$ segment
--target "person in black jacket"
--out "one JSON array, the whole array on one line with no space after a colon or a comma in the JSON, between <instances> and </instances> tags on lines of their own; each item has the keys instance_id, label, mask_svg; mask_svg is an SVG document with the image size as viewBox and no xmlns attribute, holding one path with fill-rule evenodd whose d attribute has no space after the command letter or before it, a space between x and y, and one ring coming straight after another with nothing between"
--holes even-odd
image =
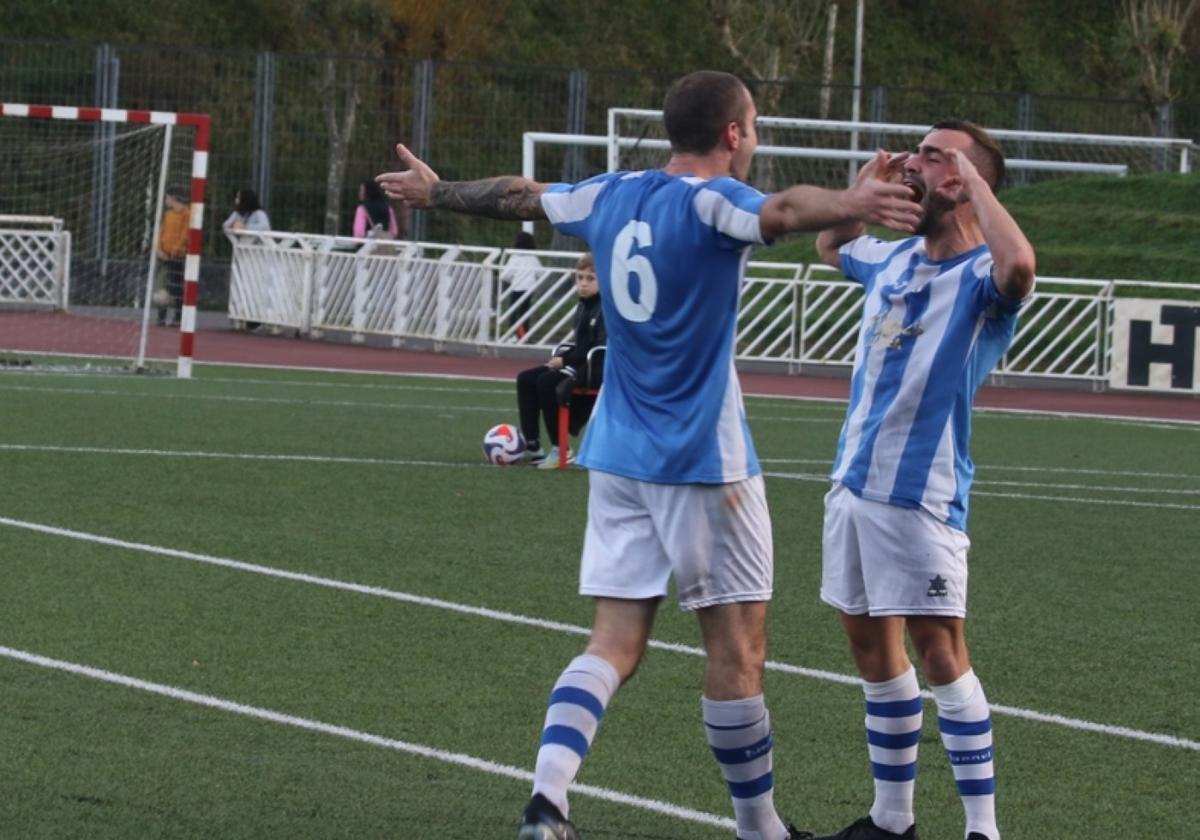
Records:
<instances>
[{"instance_id":1,"label":"person in black jacket","mask_svg":"<svg viewBox=\"0 0 1200 840\"><path fill-rule=\"evenodd\" d=\"M569 405L570 416L569 431L575 435L588 420L595 400L592 396L571 397L575 386L599 388L603 365L596 359L589 379L588 353L595 347L605 345L605 335L600 304L599 289L592 255L586 252L575 267L575 287L580 300L575 313L572 343L560 345L547 363L518 373L516 383L521 430L527 442L526 463L546 468L558 467L558 446L569 446L569 441L558 441L558 405ZM541 447L539 413L544 421L551 448L548 452Z\"/></svg>"}]
</instances>

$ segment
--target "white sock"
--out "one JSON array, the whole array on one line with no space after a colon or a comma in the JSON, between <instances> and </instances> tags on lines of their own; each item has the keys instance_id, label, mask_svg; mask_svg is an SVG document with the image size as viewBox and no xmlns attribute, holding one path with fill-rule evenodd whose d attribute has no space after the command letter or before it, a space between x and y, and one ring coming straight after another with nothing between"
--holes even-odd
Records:
<instances>
[{"instance_id":1,"label":"white sock","mask_svg":"<svg viewBox=\"0 0 1200 840\"><path fill-rule=\"evenodd\" d=\"M788 830L776 812L773 802L772 732L763 694L752 697L729 701L718 701L702 698L703 718L710 746L730 790L740 840L784 840L788 835Z\"/></svg>"},{"instance_id":2,"label":"white sock","mask_svg":"<svg viewBox=\"0 0 1200 840\"><path fill-rule=\"evenodd\" d=\"M559 809L565 818L568 814L567 788L574 779L595 735L607 704L620 685L619 675L610 663L599 657L587 654L576 657L562 672L551 693L535 767L533 793L543 795Z\"/></svg>"},{"instance_id":3,"label":"white sock","mask_svg":"<svg viewBox=\"0 0 1200 840\"><path fill-rule=\"evenodd\" d=\"M875 789L875 799L870 812L871 819L879 828L901 835L914 823L913 799L917 766L917 755L923 721L923 707L915 669L910 666L906 672L887 681L862 683L866 700L866 731Z\"/></svg>"},{"instance_id":4,"label":"white sock","mask_svg":"<svg viewBox=\"0 0 1200 840\"><path fill-rule=\"evenodd\" d=\"M977 832L992 840L999 840L1000 836L995 813L995 789L992 728L989 707L981 685L971 669L948 686L930 686L938 707L941 738L949 758L966 816L966 833Z\"/></svg>"}]
</instances>

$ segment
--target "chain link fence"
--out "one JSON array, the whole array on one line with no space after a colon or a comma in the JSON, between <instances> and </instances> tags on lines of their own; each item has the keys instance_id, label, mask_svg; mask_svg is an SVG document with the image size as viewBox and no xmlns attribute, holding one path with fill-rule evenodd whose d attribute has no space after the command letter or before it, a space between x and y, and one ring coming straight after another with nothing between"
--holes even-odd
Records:
<instances>
[{"instance_id":1,"label":"chain link fence","mask_svg":"<svg viewBox=\"0 0 1200 840\"><path fill-rule=\"evenodd\" d=\"M671 79L613 71L428 61L382 61L348 57L166 47L0 39L0 101L210 113L212 128L202 305L223 306L227 293L230 244L219 232L238 188L256 190L276 230L348 235L361 181L395 165L394 144L401 139L449 180L520 172L523 131L605 134L609 107L658 108ZM1139 101L1086 99L1006 93L875 87L862 91L863 120L925 124L954 114L993 127L1116 134L1197 137L1200 133L1200 99L1151 112ZM783 82L757 85L755 92L763 114L850 119L853 87ZM418 212L402 218L403 237L414 239L501 247L512 245L516 224ZM544 180L578 180L605 169L604 150L563 147L541 156L535 177ZM538 246L561 247L548 226L538 225Z\"/></svg>"}]
</instances>

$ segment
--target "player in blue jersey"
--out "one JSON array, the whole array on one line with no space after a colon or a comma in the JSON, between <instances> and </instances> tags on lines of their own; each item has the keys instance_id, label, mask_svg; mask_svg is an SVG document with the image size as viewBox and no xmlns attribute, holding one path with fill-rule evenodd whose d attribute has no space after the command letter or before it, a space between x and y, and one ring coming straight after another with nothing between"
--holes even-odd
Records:
<instances>
[{"instance_id":1,"label":"player in blue jersey","mask_svg":"<svg viewBox=\"0 0 1200 840\"><path fill-rule=\"evenodd\" d=\"M1033 289L1035 258L1030 243L994 195L1004 173L1004 154L985 131L966 121L935 124L913 154L879 152L858 178L903 182L921 202L925 213L915 236L890 242L866 236L861 224L842 225L821 233L816 243L822 259L864 285L865 299L846 418L838 444L824 518L822 599L839 610L854 660L865 683L867 736L876 797L868 815L833 837L845 840L915 839L913 795L923 710L917 676L904 647L906 629L937 705L939 728L965 810L967 840L1000 840L995 816L991 721L987 700L970 664L964 632L967 586L967 502L974 467L969 455L972 402L977 389L1013 340L1018 310Z\"/></svg>"},{"instance_id":2,"label":"player in blue jersey","mask_svg":"<svg viewBox=\"0 0 1200 840\"><path fill-rule=\"evenodd\" d=\"M763 479L748 428L734 364L735 323L742 278L750 247L789 232L816 229L856 219L913 229L921 213L906 187L868 178L841 192L799 185L769 197L744 184L757 142L754 100L745 86L732 75L703 71L683 77L670 88L662 109L672 155L662 170L608 173L577 184L543 184L516 177L448 184L401 146L397 149L408 170L378 177L388 194L413 207L438 207L508 219L548 219L562 232L586 240L595 257L607 334L604 382L577 462L589 468L588 516L580 574L580 592L596 600L592 632L584 653L567 665L551 693L535 769L533 794L523 817L519 840L570 840L577 835L568 817L567 793L612 696L634 673L645 651L657 608L674 576L682 609L696 611L707 656L702 711L709 742L729 787L741 840L775 840L804 836L784 825L773 805L772 733L762 691L767 603L772 594L773 554Z\"/></svg>"}]
</instances>

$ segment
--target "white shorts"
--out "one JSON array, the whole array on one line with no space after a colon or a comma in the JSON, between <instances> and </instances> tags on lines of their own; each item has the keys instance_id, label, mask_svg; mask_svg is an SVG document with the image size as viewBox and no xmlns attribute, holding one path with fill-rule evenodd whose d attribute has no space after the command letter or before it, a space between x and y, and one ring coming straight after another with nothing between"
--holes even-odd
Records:
<instances>
[{"instance_id":1,"label":"white shorts","mask_svg":"<svg viewBox=\"0 0 1200 840\"><path fill-rule=\"evenodd\" d=\"M897 615L933 615L962 617L966 614L968 536L937 519L925 510L906 508L860 498L839 483L825 496L821 599L847 614L880 616Z\"/></svg>"},{"instance_id":2,"label":"white shorts","mask_svg":"<svg viewBox=\"0 0 1200 840\"><path fill-rule=\"evenodd\" d=\"M772 593L773 563L772 535L762 475L734 483L718 485L676 485L652 483L593 470L589 472L588 518L580 571L580 593L588 596L627 599L647 599L665 596L672 573L675 579L681 610L694 610L719 604L770 600Z\"/></svg>"}]
</instances>

